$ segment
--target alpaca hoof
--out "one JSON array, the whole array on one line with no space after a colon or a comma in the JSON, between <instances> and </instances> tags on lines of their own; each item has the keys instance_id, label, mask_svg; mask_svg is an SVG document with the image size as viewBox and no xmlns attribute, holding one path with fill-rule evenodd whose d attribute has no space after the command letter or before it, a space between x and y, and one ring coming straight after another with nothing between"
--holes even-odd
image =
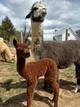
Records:
<instances>
[{"instance_id":1,"label":"alpaca hoof","mask_svg":"<svg viewBox=\"0 0 80 107\"><path fill-rule=\"evenodd\" d=\"M23 105L27 107L27 102L26 101L21 103L23 104Z\"/></svg>"},{"instance_id":2,"label":"alpaca hoof","mask_svg":"<svg viewBox=\"0 0 80 107\"><path fill-rule=\"evenodd\" d=\"M78 91L77 87L76 89L75 87L74 93L77 93Z\"/></svg>"},{"instance_id":3,"label":"alpaca hoof","mask_svg":"<svg viewBox=\"0 0 80 107\"><path fill-rule=\"evenodd\" d=\"M77 85L75 88L74 93L77 93L80 87L80 86Z\"/></svg>"}]
</instances>

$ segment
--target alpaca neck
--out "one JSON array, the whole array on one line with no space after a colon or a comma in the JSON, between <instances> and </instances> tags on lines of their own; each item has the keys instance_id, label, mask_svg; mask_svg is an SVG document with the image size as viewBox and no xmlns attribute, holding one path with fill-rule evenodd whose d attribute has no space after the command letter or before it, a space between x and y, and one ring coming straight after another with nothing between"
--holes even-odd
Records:
<instances>
[{"instance_id":1,"label":"alpaca neck","mask_svg":"<svg viewBox=\"0 0 80 107\"><path fill-rule=\"evenodd\" d=\"M31 22L32 26L32 52L35 53L36 53L36 49L40 48L43 43L43 29L42 31L43 27L42 29L42 23L40 22L32 22L34 21Z\"/></svg>"},{"instance_id":2,"label":"alpaca neck","mask_svg":"<svg viewBox=\"0 0 80 107\"><path fill-rule=\"evenodd\" d=\"M42 30L42 23L40 22L32 22L34 21L31 22L32 26L32 37L38 37L42 36L43 31Z\"/></svg>"},{"instance_id":3,"label":"alpaca neck","mask_svg":"<svg viewBox=\"0 0 80 107\"><path fill-rule=\"evenodd\" d=\"M25 58L17 58L17 70L20 75L23 76L23 71L25 64Z\"/></svg>"},{"instance_id":4,"label":"alpaca neck","mask_svg":"<svg viewBox=\"0 0 80 107\"><path fill-rule=\"evenodd\" d=\"M32 26L32 53L34 57L35 60L39 59L39 58L40 54L39 56L40 52L39 51L43 44L43 33L42 22L32 22L34 21L31 22Z\"/></svg>"}]
</instances>

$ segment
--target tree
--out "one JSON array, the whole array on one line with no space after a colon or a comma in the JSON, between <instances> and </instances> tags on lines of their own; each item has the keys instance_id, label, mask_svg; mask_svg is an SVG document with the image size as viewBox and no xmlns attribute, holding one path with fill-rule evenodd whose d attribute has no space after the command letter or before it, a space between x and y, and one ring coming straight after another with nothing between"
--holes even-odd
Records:
<instances>
[{"instance_id":1,"label":"tree","mask_svg":"<svg viewBox=\"0 0 80 107\"><path fill-rule=\"evenodd\" d=\"M16 32L14 27L10 19L6 16L4 19L3 21L2 19L2 23L1 28L2 29L1 33L4 39L10 41L11 36L14 36Z\"/></svg>"},{"instance_id":2,"label":"tree","mask_svg":"<svg viewBox=\"0 0 80 107\"><path fill-rule=\"evenodd\" d=\"M1 36L2 31L1 26L0 27L0 38L2 35Z\"/></svg>"}]
</instances>

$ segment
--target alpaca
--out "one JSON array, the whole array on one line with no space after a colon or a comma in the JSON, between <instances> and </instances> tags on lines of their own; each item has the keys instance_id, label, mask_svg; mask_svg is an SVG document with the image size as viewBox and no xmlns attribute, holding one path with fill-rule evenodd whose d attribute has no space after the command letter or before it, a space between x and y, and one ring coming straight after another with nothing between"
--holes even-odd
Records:
<instances>
[{"instance_id":1,"label":"alpaca","mask_svg":"<svg viewBox=\"0 0 80 107\"><path fill-rule=\"evenodd\" d=\"M30 13L25 17L27 18L31 18L32 33L32 52L35 58L37 59L38 55L36 54L37 52L38 46L39 48L42 44L43 40L43 31L42 22L43 22L46 15L46 7L41 1L39 2L35 2L32 7Z\"/></svg>"},{"instance_id":2,"label":"alpaca","mask_svg":"<svg viewBox=\"0 0 80 107\"><path fill-rule=\"evenodd\" d=\"M36 46L33 47L37 50L36 51L32 51L33 54L34 52L35 56L38 56L38 58L42 58L47 57L51 58L56 61L58 68L59 69L63 69L68 67L72 64L74 63L77 69L76 71L77 85L79 85L80 87L80 41L76 40L72 40L63 42L58 42L60 43L56 42L52 41L53 42L49 41L46 41L48 42L43 41L43 39L40 40L43 42L39 43L39 44L36 48ZM32 29L32 41L33 43L31 44L35 44L34 40L36 40L33 37L37 38L38 37L44 38L43 37L43 35L40 35L39 32L43 33L41 32L43 32L42 29L39 28L42 28L42 23L44 20L46 14L46 7L45 9L40 6L41 5L37 5L39 4L43 4L42 3L36 2L32 7L31 12L25 17L27 18L31 18ZM41 13L40 13L42 17L43 18L39 17L38 12L39 14L40 7L41 7L41 9L41 10L45 10L44 14L45 13L44 17ZM45 81L45 89L49 90L48 89L48 84L46 80ZM41 20L42 18L43 20ZM51 89L50 87L49 89Z\"/></svg>"},{"instance_id":3,"label":"alpaca","mask_svg":"<svg viewBox=\"0 0 80 107\"><path fill-rule=\"evenodd\" d=\"M41 57L40 55L41 58L48 57L53 59L53 61L54 59L59 69L64 69L68 67L73 64L75 65L76 75L77 81L77 85L79 85L80 87L80 41L78 40L68 40L70 41L59 42L61 43L57 42L44 42L43 47L41 48L43 48L40 53L42 52ZM47 82L45 79L45 88L47 88L48 84L47 86ZM78 92L78 89L77 90Z\"/></svg>"},{"instance_id":4,"label":"alpaca","mask_svg":"<svg viewBox=\"0 0 80 107\"><path fill-rule=\"evenodd\" d=\"M4 60L5 61L13 62L15 59L15 57L11 52L9 48L5 42L4 43L3 39L0 38L0 53L2 57Z\"/></svg>"},{"instance_id":5,"label":"alpaca","mask_svg":"<svg viewBox=\"0 0 80 107\"><path fill-rule=\"evenodd\" d=\"M26 58L30 56L30 53L26 44L21 44L17 43L17 42L14 38L13 43L16 49L17 59L17 70L20 75L24 78L26 79L27 83L27 107L31 107L33 97L35 88L37 83L37 81L40 76L45 76L48 82L51 84L53 92L54 92L54 96L52 100L53 102L54 100L54 107L58 107L58 101L59 89L59 85L57 81L57 66L55 62L56 61L54 61L51 59L47 58L41 59L35 62L25 63L26 59Z\"/></svg>"}]
</instances>

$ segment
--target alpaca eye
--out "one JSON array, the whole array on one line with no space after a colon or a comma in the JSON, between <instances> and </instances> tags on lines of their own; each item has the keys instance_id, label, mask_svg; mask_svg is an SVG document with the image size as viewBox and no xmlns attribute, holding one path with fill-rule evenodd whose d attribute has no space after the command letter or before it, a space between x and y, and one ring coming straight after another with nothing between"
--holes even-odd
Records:
<instances>
[{"instance_id":1,"label":"alpaca eye","mask_svg":"<svg viewBox=\"0 0 80 107\"><path fill-rule=\"evenodd\" d=\"M34 6L33 10L37 10L39 8L35 7Z\"/></svg>"},{"instance_id":2,"label":"alpaca eye","mask_svg":"<svg viewBox=\"0 0 80 107\"><path fill-rule=\"evenodd\" d=\"M29 52L25 49L24 52L25 53Z\"/></svg>"}]
</instances>

